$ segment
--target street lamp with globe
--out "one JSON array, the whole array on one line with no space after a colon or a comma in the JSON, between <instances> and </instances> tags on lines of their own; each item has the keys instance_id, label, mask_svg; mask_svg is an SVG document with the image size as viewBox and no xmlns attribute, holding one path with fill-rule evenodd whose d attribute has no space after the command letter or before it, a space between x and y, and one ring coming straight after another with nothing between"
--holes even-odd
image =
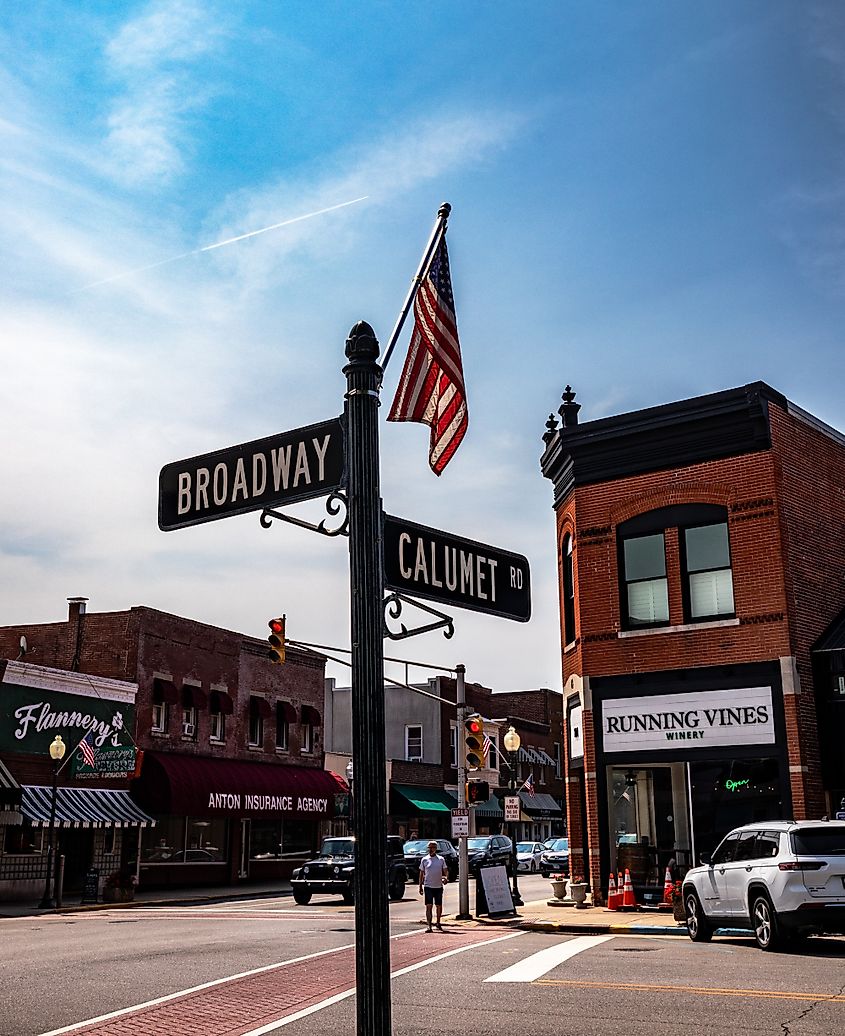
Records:
<instances>
[{"instance_id":1,"label":"street lamp with globe","mask_svg":"<svg viewBox=\"0 0 845 1036\"><path fill-rule=\"evenodd\" d=\"M517 788L516 769L518 753L521 743L521 739L514 727L510 726L503 739L504 746L509 756L509 770L510 774L509 783L510 791L512 796L518 795ZM515 829L516 825L512 822L511 832L512 848L512 898L515 907L524 905L519 893L518 882L517 842Z\"/></svg>"},{"instance_id":2,"label":"street lamp with globe","mask_svg":"<svg viewBox=\"0 0 845 1036\"><path fill-rule=\"evenodd\" d=\"M51 876L53 879L55 892L55 879L53 875L54 845L54 835L57 791L57 777L58 765L66 753L66 746L61 736L57 734L49 747L52 764L52 783L51 806L48 839L47 866L44 895L39 905L39 909L49 909L55 907L55 900L51 893Z\"/></svg>"}]
</instances>

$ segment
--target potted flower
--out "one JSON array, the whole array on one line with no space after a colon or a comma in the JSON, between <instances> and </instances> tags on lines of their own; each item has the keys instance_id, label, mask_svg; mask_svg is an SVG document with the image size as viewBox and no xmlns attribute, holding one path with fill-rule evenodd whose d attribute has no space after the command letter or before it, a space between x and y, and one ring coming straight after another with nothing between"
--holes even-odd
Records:
<instances>
[{"instance_id":1,"label":"potted flower","mask_svg":"<svg viewBox=\"0 0 845 1036\"><path fill-rule=\"evenodd\" d=\"M552 874L550 877L554 898L558 900L563 900L566 896L567 878L562 874Z\"/></svg>"},{"instance_id":2,"label":"potted flower","mask_svg":"<svg viewBox=\"0 0 845 1036\"><path fill-rule=\"evenodd\" d=\"M676 880L672 884L667 897L672 906L674 920L680 922L686 922L686 916L683 893L682 880Z\"/></svg>"},{"instance_id":3,"label":"potted flower","mask_svg":"<svg viewBox=\"0 0 845 1036\"><path fill-rule=\"evenodd\" d=\"M103 902L128 902L134 900L136 877L128 869L123 869L110 874L104 882L103 891Z\"/></svg>"},{"instance_id":4,"label":"potted flower","mask_svg":"<svg viewBox=\"0 0 845 1036\"><path fill-rule=\"evenodd\" d=\"M570 883L570 895L575 904L576 908L584 909L588 886L581 876L576 876Z\"/></svg>"}]
</instances>

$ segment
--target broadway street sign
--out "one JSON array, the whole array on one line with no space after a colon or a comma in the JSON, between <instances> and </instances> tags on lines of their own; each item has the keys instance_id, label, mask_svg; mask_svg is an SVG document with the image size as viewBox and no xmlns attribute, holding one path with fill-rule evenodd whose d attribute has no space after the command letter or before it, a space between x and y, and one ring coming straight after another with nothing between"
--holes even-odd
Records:
<instances>
[{"instance_id":1,"label":"broadway street sign","mask_svg":"<svg viewBox=\"0 0 845 1036\"><path fill-rule=\"evenodd\" d=\"M385 585L391 589L444 604L461 607L523 622L529 621L531 613L530 572L528 560L523 556L384 514L384 567Z\"/></svg>"},{"instance_id":2,"label":"broadway street sign","mask_svg":"<svg viewBox=\"0 0 845 1036\"><path fill-rule=\"evenodd\" d=\"M273 506L290 504L325 495L340 487L344 473L344 451L342 419L337 418L185 460L171 463L162 468L159 481L159 529L168 531Z\"/></svg>"}]
</instances>

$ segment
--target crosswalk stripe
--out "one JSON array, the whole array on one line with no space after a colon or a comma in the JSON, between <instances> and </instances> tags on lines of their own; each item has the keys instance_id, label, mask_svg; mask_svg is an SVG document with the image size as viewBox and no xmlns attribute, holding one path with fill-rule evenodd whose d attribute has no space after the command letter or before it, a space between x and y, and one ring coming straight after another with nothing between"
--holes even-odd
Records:
<instances>
[{"instance_id":1,"label":"crosswalk stripe","mask_svg":"<svg viewBox=\"0 0 845 1036\"><path fill-rule=\"evenodd\" d=\"M540 951L485 979L486 982L531 982L540 978L555 967L579 953L594 947L614 937L610 935L596 935L594 936L579 936L556 944Z\"/></svg>"}]
</instances>

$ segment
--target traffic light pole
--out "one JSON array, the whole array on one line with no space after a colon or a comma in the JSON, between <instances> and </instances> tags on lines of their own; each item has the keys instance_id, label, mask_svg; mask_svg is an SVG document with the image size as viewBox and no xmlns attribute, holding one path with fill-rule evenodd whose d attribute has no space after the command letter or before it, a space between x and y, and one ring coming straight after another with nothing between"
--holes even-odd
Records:
<instances>
[{"instance_id":1,"label":"traffic light pole","mask_svg":"<svg viewBox=\"0 0 845 1036\"><path fill-rule=\"evenodd\" d=\"M456 737L457 749L459 805L468 810L467 787L467 774L465 762L466 753L463 736L464 722L466 718L465 675L465 666L459 663L456 667L456 688L457 722ZM459 910L456 916L458 920L468 920L472 918L469 907L468 838L462 835L459 839Z\"/></svg>"},{"instance_id":2,"label":"traffic light pole","mask_svg":"<svg viewBox=\"0 0 845 1036\"><path fill-rule=\"evenodd\" d=\"M355 825L358 865L355 870L356 998L358 1036L391 1036L390 945L386 846L387 842L385 720L383 638L382 514L380 494L378 405L382 371L377 362L379 346L372 328L363 320L354 326L346 343L346 424L349 525L353 756L355 763Z\"/></svg>"}]
</instances>

